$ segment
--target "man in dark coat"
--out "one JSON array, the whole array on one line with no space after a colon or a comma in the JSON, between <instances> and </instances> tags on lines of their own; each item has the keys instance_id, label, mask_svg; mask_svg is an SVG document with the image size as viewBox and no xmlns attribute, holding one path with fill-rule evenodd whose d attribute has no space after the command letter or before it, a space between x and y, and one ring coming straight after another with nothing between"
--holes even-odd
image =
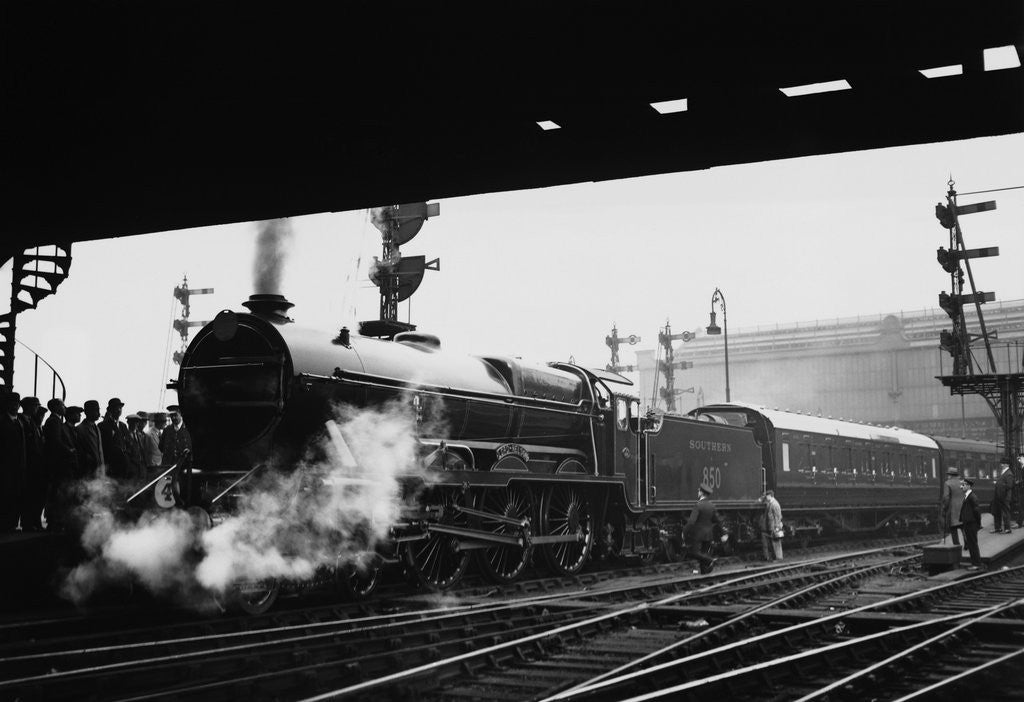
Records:
<instances>
[{"instance_id":1,"label":"man in dark coat","mask_svg":"<svg viewBox=\"0 0 1024 702\"><path fill-rule=\"evenodd\" d=\"M76 428L79 443L78 450L80 477L89 480L95 478L99 467L105 464L105 458L100 433L96 423L100 416L99 403L95 400L89 400L84 403L84 410L85 418Z\"/></svg>"},{"instance_id":2,"label":"man in dark coat","mask_svg":"<svg viewBox=\"0 0 1024 702\"><path fill-rule=\"evenodd\" d=\"M978 544L977 534L981 527L981 510L977 498L973 492L973 481L965 477L961 482L961 486L965 494L960 515L966 543L970 556L972 565L968 568L974 570L982 567Z\"/></svg>"},{"instance_id":3,"label":"man in dark coat","mask_svg":"<svg viewBox=\"0 0 1024 702\"><path fill-rule=\"evenodd\" d=\"M948 477L943 487L941 502L941 508L944 525L952 537L952 543L956 545L960 544L958 536L961 524L960 517L960 512L963 501L963 492L957 468L950 466L947 470Z\"/></svg>"},{"instance_id":4,"label":"man in dark coat","mask_svg":"<svg viewBox=\"0 0 1024 702\"><path fill-rule=\"evenodd\" d=\"M20 519L21 503L26 475L26 443L23 425L18 416L20 401L20 393L5 390L0 392L0 531L15 531Z\"/></svg>"},{"instance_id":5,"label":"man in dark coat","mask_svg":"<svg viewBox=\"0 0 1024 702\"><path fill-rule=\"evenodd\" d=\"M108 476L120 480L130 478L130 468L127 450L127 443L128 427L120 419L124 405L117 397L111 399L108 403L104 417L97 425L102 441L103 454L106 462Z\"/></svg>"},{"instance_id":6,"label":"man in dark coat","mask_svg":"<svg viewBox=\"0 0 1024 702\"><path fill-rule=\"evenodd\" d=\"M22 531L42 531L42 512L45 505L46 494L48 487L48 478L44 458L43 432L39 419L40 401L35 397L26 397L21 400L22 413L18 416L24 430L26 459L24 488L22 493L21 520Z\"/></svg>"},{"instance_id":7,"label":"man in dark coat","mask_svg":"<svg viewBox=\"0 0 1024 702\"><path fill-rule=\"evenodd\" d=\"M66 421L66 409L62 400L53 398L47 404L50 414L43 426L44 444L44 457L47 473L50 480L46 504L47 531L58 531L64 528L68 515L72 485L77 469L77 453L75 431Z\"/></svg>"},{"instance_id":8,"label":"man in dark coat","mask_svg":"<svg viewBox=\"0 0 1024 702\"><path fill-rule=\"evenodd\" d=\"M712 573L716 560L706 554L714 537L714 525L721 522L720 518L711 499L713 488L705 481L698 489L698 499L683 530L687 548L686 553L687 557L697 560L700 564L700 573L705 574Z\"/></svg>"},{"instance_id":9,"label":"man in dark coat","mask_svg":"<svg viewBox=\"0 0 1024 702\"><path fill-rule=\"evenodd\" d=\"M1010 468L1010 462L1007 457L1000 460L1000 474L995 482L994 513L995 523L993 533L1003 532L1008 533L1012 532L1011 524L1012 510L1011 502L1014 480L1013 472Z\"/></svg>"}]
</instances>

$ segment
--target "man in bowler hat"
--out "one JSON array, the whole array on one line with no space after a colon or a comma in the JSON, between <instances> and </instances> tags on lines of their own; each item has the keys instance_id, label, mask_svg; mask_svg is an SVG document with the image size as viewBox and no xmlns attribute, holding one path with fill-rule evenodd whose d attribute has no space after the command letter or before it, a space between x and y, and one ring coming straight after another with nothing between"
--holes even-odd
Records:
<instances>
[{"instance_id":1,"label":"man in bowler hat","mask_svg":"<svg viewBox=\"0 0 1024 702\"><path fill-rule=\"evenodd\" d=\"M76 428L77 435L79 440L79 463L80 477L90 480L96 477L98 468L105 463L102 441L96 422L100 416L99 403L95 400L87 400L84 404L84 419Z\"/></svg>"},{"instance_id":2,"label":"man in bowler hat","mask_svg":"<svg viewBox=\"0 0 1024 702\"><path fill-rule=\"evenodd\" d=\"M117 479L131 478L131 468L128 455L128 429L126 424L120 420L124 405L120 399L115 397L109 400L103 420L97 425L102 439L103 454L105 458L108 476Z\"/></svg>"},{"instance_id":3,"label":"man in bowler hat","mask_svg":"<svg viewBox=\"0 0 1024 702\"><path fill-rule=\"evenodd\" d=\"M41 402L35 397L26 397L21 400L22 413L18 416L22 425L25 438L26 461L25 478L21 502L21 526L23 531L42 531L42 513L45 503L48 481L44 455L44 442L39 410Z\"/></svg>"},{"instance_id":4,"label":"man in bowler hat","mask_svg":"<svg viewBox=\"0 0 1024 702\"><path fill-rule=\"evenodd\" d=\"M982 563L979 550L977 534L981 527L981 510L977 498L973 492L973 480L965 477L961 482L964 493L964 497L960 515L960 519L964 533L965 540L970 556L972 565L968 569L974 570L982 567Z\"/></svg>"},{"instance_id":5,"label":"man in bowler hat","mask_svg":"<svg viewBox=\"0 0 1024 702\"><path fill-rule=\"evenodd\" d=\"M714 536L714 525L722 523L712 500L713 488L707 482L703 482L698 489L698 499L683 530L687 547L686 556L700 562L700 573L705 574L712 573L716 560L706 554Z\"/></svg>"}]
</instances>

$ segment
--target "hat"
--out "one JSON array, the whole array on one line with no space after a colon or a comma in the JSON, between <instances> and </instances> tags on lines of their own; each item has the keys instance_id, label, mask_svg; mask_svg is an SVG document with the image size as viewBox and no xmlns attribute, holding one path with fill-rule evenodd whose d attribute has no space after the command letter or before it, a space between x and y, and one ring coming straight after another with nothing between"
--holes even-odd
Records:
<instances>
[{"instance_id":1,"label":"hat","mask_svg":"<svg viewBox=\"0 0 1024 702\"><path fill-rule=\"evenodd\" d=\"M115 397L116 398L112 398L108 401L107 408L114 407L123 407L124 403L120 399Z\"/></svg>"},{"instance_id":2,"label":"hat","mask_svg":"<svg viewBox=\"0 0 1024 702\"><path fill-rule=\"evenodd\" d=\"M167 411L172 412L180 412L180 408L177 404L173 404L166 407Z\"/></svg>"},{"instance_id":3,"label":"hat","mask_svg":"<svg viewBox=\"0 0 1024 702\"><path fill-rule=\"evenodd\" d=\"M700 484L699 489L704 492L709 496L713 495L714 490L710 484L706 480Z\"/></svg>"},{"instance_id":4,"label":"hat","mask_svg":"<svg viewBox=\"0 0 1024 702\"><path fill-rule=\"evenodd\" d=\"M946 473L949 475L957 475L959 474L958 470L955 466L951 466L947 469Z\"/></svg>"},{"instance_id":5,"label":"hat","mask_svg":"<svg viewBox=\"0 0 1024 702\"><path fill-rule=\"evenodd\" d=\"M149 416L147 412L141 410L136 413L136 414L139 419L144 420L148 420Z\"/></svg>"},{"instance_id":6,"label":"hat","mask_svg":"<svg viewBox=\"0 0 1024 702\"><path fill-rule=\"evenodd\" d=\"M126 415L125 419L130 422L133 421L141 421L142 418L136 413Z\"/></svg>"},{"instance_id":7,"label":"hat","mask_svg":"<svg viewBox=\"0 0 1024 702\"><path fill-rule=\"evenodd\" d=\"M84 411L82 407L78 406L69 406L65 408L66 414L73 413L81 413Z\"/></svg>"},{"instance_id":8,"label":"hat","mask_svg":"<svg viewBox=\"0 0 1024 702\"><path fill-rule=\"evenodd\" d=\"M961 480L969 486L973 487L974 484L974 480L966 477L965 477Z\"/></svg>"},{"instance_id":9,"label":"hat","mask_svg":"<svg viewBox=\"0 0 1024 702\"><path fill-rule=\"evenodd\" d=\"M35 406L39 406L40 402L38 398L33 396L27 396L20 400L22 407Z\"/></svg>"},{"instance_id":10,"label":"hat","mask_svg":"<svg viewBox=\"0 0 1024 702\"><path fill-rule=\"evenodd\" d=\"M98 401L94 400L87 400L84 404L85 411L91 408L96 409L98 412L99 406Z\"/></svg>"},{"instance_id":11,"label":"hat","mask_svg":"<svg viewBox=\"0 0 1024 702\"><path fill-rule=\"evenodd\" d=\"M1000 460L1000 465L1008 465L1010 464L1010 460L1009 458L1004 456Z\"/></svg>"},{"instance_id":12,"label":"hat","mask_svg":"<svg viewBox=\"0 0 1024 702\"><path fill-rule=\"evenodd\" d=\"M47 401L47 407L51 412L55 412L58 408L63 406L63 402L58 398L53 398Z\"/></svg>"}]
</instances>

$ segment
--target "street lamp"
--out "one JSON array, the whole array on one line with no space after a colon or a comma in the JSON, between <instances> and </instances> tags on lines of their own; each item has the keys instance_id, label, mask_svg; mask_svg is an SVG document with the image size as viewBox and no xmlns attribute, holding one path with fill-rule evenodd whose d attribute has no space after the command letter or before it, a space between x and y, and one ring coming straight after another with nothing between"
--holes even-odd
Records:
<instances>
[{"instance_id":1,"label":"street lamp","mask_svg":"<svg viewBox=\"0 0 1024 702\"><path fill-rule=\"evenodd\" d=\"M716 335L724 333L725 372L726 382L725 388L726 392L726 401L731 402L729 379L728 340L726 305L725 297L718 288L716 288L711 299L710 324L706 329L707 335ZM716 313L714 307L716 301L720 301L723 318L723 324L720 328L716 322Z\"/></svg>"}]
</instances>

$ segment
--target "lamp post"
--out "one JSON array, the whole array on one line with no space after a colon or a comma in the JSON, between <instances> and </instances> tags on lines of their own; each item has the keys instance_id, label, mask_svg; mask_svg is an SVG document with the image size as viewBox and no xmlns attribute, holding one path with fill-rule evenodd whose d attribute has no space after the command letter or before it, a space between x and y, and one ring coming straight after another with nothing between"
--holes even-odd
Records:
<instances>
[{"instance_id":1,"label":"lamp post","mask_svg":"<svg viewBox=\"0 0 1024 702\"><path fill-rule=\"evenodd\" d=\"M729 379L728 340L726 304L725 298L720 289L716 288L711 300L710 323L705 332L710 335L715 335L722 334L724 329L725 379L726 401L731 402ZM716 322L716 313L714 307L716 301L720 301L723 318L723 324L720 328Z\"/></svg>"}]
</instances>

